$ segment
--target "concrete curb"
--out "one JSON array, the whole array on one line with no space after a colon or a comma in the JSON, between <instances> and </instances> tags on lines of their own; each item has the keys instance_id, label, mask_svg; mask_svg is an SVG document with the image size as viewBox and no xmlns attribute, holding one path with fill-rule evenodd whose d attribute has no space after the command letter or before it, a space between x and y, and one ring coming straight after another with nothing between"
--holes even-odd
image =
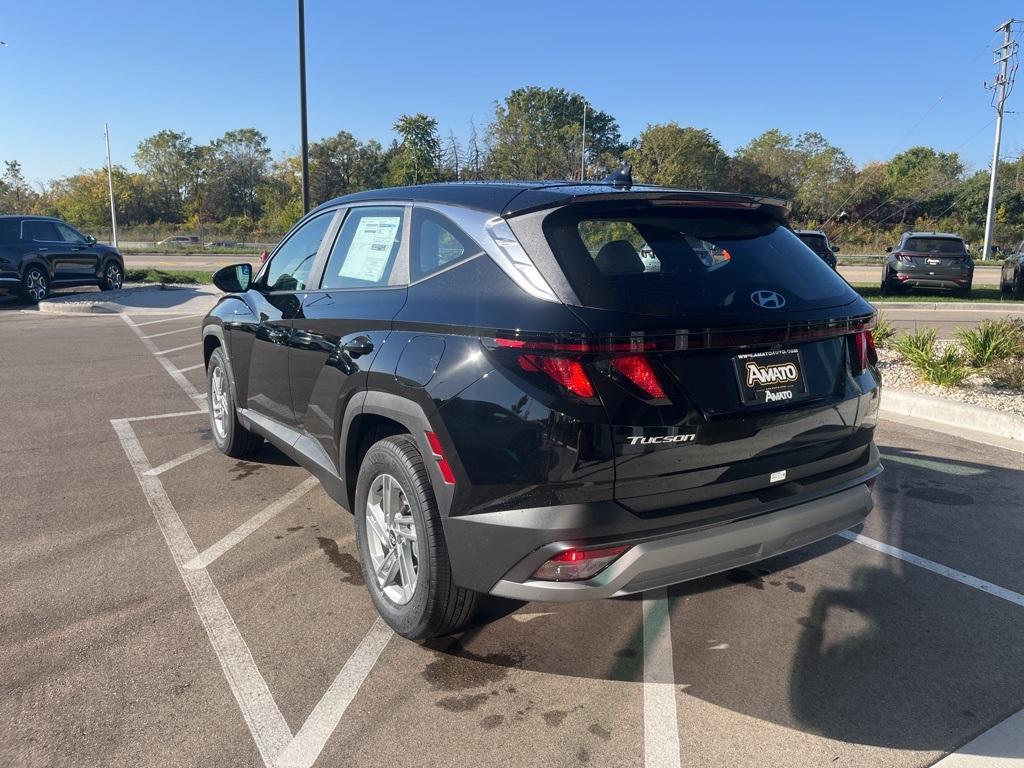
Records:
<instances>
[{"instance_id":1,"label":"concrete curb","mask_svg":"<svg viewBox=\"0 0 1024 768\"><path fill-rule=\"evenodd\" d=\"M1017 313L1024 313L1024 303L1018 302L950 302L941 303L915 302L895 302L875 300L871 302L880 312L889 309L907 309L940 311L945 310L983 310L998 309L1012 314Z\"/></svg>"},{"instance_id":2,"label":"concrete curb","mask_svg":"<svg viewBox=\"0 0 1024 768\"><path fill-rule=\"evenodd\" d=\"M75 294L67 296L56 296L38 303L37 308L41 314L101 314L105 315L122 313L164 315L189 314L208 311L216 302L216 294L209 292L209 302L204 297L206 286L176 285L164 286L158 284L128 287L114 293L110 299L100 297L112 294ZM167 302L168 294L178 291L192 291L191 297L181 293L183 301L176 303Z\"/></svg>"},{"instance_id":3,"label":"concrete curb","mask_svg":"<svg viewBox=\"0 0 1024 768\"><path fill-rule=\"evenodd\" d=\"M938 425L988 434L996 437L1024 442L1024 417L951 400L890 388L882 388L880 415L892 414L912 418L924 422L923 427Z\"/></svg>"}]
</instances>

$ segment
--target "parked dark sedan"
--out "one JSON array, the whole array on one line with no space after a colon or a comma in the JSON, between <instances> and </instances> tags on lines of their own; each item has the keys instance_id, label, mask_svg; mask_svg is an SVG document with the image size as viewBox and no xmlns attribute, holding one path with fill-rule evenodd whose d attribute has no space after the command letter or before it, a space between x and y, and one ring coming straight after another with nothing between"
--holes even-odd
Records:
<instances>
[{"instance_id":1,"label":"parked dark sedan","mask_svg":"<svg viewBox=\"0 0 1024 768\"><path fill-rule=\"evenodd\" d=\"M791 233L785 204L767 198L632 185L625 170L601 184L507 182L441 184L361 192L327 202L302 219L254 275L249 263L225 267L213 279L226 294L202 322L212 437L221 452L242 457L267 439L318 477L327 493L355 515L356 544L366 586L381 617L402 636L420 638L462 630L487 594L520 600L569 601L626 595L703 576L800 547L861 522L872 506L871 486L881 469L873 437L879 402L872 307Z\"/></svg>"},{"instance_id":2,"label":"parked dark sedan","mask_svg":"<svg viewBox=\"0 0 1024 768\"><path fill-rule=\"evenodd\" d=\"M799 239L813 251L827 264L833 269L837 269L837 260L835 254L839 252L840 248L831 244L825 232L818 230L795 230L794 232Z\"/></svg>"},{"instance_id":3,"label":"parked dark sedan","mask_svg":"<svg viewBox=\"0 0 1024 768\"><path fill-rule=\"evenodd\" d=\"M1001 270L1000 281L1001 294L1005 297L1024 297L1024 240L1015 251L1004 260Z\"/></svg>"},{"instance_id":4,"label":"parked dark sedan","mask_svg":"<svg viewBox=\"0 0 1024 768\"><path fill-rule=\"evenodd\" d=\"M51 288L97 285L103 290L113 290L122 287L124 272L123 258L116 249L98 243L90 236L82 234L78 229L59 219L38 216L0 215L0 291L17 291L25 301L34 303L46 298Z\"/></svg>"},{"instance_id":5,"label":"parked dark sedan","mask_svg":"<svg viewBox=\"0 0 1024 768\"><path fill-rule=\"evenodd\" d=\"M955 291L965 297L970 296L972 288L974 263L962 238L955 234L932 232L904 232L896 249L886 247L887 256L883 266L880 288L883 296L914 288L943 289Z\"/></svg>"}]
</instances>

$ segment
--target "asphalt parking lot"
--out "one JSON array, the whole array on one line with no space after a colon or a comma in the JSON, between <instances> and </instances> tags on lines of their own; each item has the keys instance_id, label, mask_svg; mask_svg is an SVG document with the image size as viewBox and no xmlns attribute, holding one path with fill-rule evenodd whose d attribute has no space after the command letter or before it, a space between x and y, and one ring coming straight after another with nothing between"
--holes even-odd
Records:
<instances>
[{"instance_id":1,"label":"asphalt parking lot","mask_svg":"<svg viewBox=\"0 0 1024 768\"><path fill-rule=\"evenodd\" d=\"M251 461L232 460L211 449L197 316L49 316L0 306L0 413L6 438L0 448L0 580L0 766L554 766L928 766L1024 708L1024 572L1021 561L1024 455L893 422L881 422L878 437L887 470L876 487L876 508L861 530L743 569L633 598L578 604L499 604L486 623L457 637L420 644L397 639L377 619L359 575L352 522L302 470L269 446Z\"/></svg>"}]
</instances>

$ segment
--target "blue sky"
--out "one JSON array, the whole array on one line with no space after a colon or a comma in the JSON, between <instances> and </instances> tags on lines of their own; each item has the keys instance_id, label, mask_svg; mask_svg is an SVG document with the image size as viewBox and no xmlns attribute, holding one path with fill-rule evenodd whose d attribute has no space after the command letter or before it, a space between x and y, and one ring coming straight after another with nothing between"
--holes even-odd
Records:
<instances>
[{"instance_id":1,"label":"blue sky","mask_svg":"<svg viewBox=\"0 0 1024 768\"><path fill-rule=\"evenodd\" d=\"M919 143L959 152L971 168L985 168L990 158L994 113L982 84L993 77L994 28L1021 5L1000 0L964 4L962 0L829 2L572 2L521 0L515 4L453 0L367 2L306 0L310 140L346 129L362 139L391 140L393 120L403 112L426 111L463 137L472 117L481 131L493 113L493 102L520 85L560 86L581 92L598 108L614 114L628 139L653 122L673 121L709 129L729 152L772 126L791 132L819 131L862 164ZM137 141L163 128L174 128L203 143L233 128L254 126L268 135L276 156L298 147L295 4L289 0L130 2L124 0L10 0L0 12L0 72L5 108L0 116L0 159L18 159L33 183L103 164L102 123L110 122L114 160L129 166ZM1024 150L1024 116L1009 115L1004 132L1004 158ZM1008 108L1024 110L1023 91L1012 96Z\"/></svg>"}]
</instances>

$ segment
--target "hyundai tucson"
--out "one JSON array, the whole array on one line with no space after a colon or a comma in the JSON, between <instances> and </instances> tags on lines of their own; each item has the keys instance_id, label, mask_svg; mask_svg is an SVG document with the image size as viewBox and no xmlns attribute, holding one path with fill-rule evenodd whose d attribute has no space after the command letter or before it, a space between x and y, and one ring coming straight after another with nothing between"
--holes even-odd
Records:
<instances>
[{"instance_id":1,"label":"hyundai tucson","mask_svg":"<svg viewBox=\"0 0 1024 768\"><path fill-rule=\"evenodd\" d=\"M860 523L872 507L871 486L881 469L873 437L880 398L873 339L874 309L787 228L787 207L775 199L632 185L627 171L607 183L538 182L449 183L361 192L326 202L303 218L257 270L243 263L219 270L214 281L226 294L203 321L212 434L221 452L240 458L268 440L318 477L329 496L354 513L359 560L371 598L385 621L405 638L425 638L465 628L487 594L525 601L565 601L626 595L726 570L808 544Z\"/></svg>"},{"instance_id":2,"label":"hyundai tucson","mask_svg":"<svg viewBox=\"0 0 1024 768\"><path fill-rule=\"evenodd\" d=\"M963 240L956 234L930 232L905 232L896 248L888 247L881 279L881 293L889 295L913 288L946 289L954 291L963 296L970 296L972 289L974 263Z\"/></svg>"}]
</instances>

